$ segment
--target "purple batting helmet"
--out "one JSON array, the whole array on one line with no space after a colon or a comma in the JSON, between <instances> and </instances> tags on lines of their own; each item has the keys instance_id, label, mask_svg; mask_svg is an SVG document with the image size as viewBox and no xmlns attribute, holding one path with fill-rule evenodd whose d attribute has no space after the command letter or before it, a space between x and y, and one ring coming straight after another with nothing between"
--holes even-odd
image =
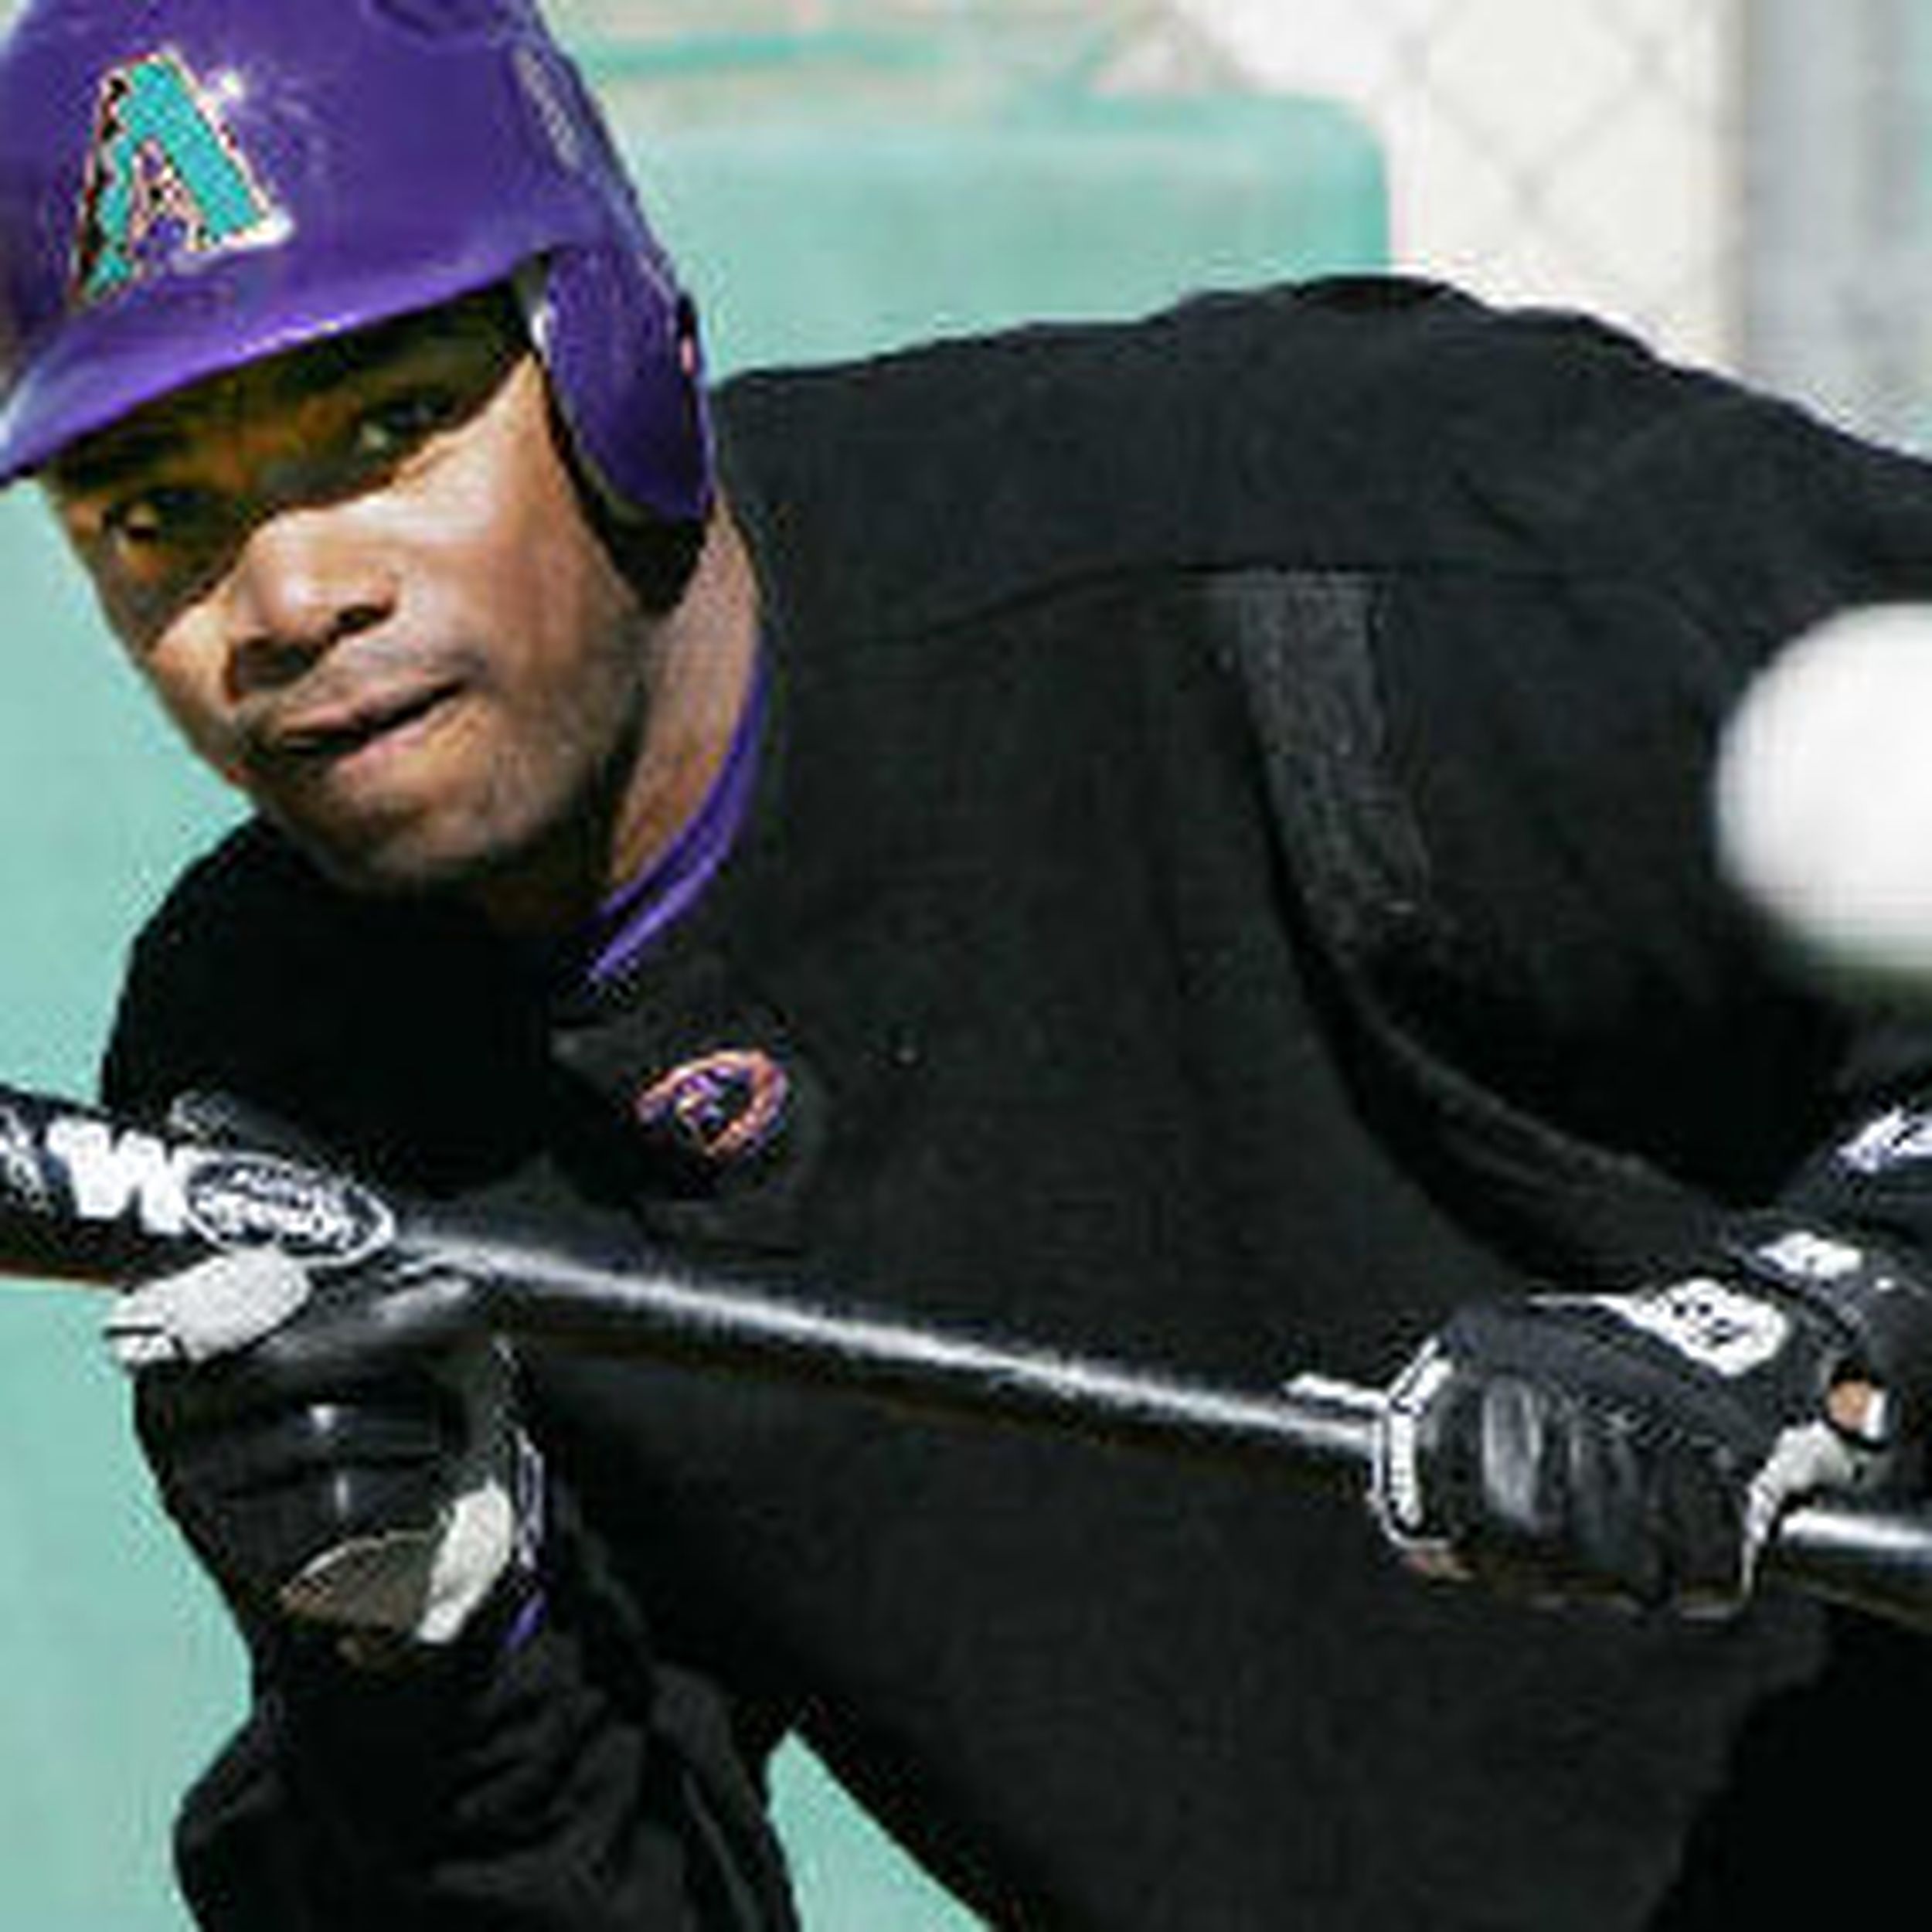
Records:
<instances>
[{"instance_id":1,"label":"purple batting helmet","mask_svg":"<svg viewBox=\"0 0 1932 1932\"><path fill-rule=\"evenodd\" d=\"M701 518L709 501L713 466L694 314L642 215L597 107L529 0L31 0L0 49L0 485L41 466L70 443L158 396L241 363L427 308L504 282L516 285L578 457L618 507L682 523Z\"/></svg>"}]
</instances>

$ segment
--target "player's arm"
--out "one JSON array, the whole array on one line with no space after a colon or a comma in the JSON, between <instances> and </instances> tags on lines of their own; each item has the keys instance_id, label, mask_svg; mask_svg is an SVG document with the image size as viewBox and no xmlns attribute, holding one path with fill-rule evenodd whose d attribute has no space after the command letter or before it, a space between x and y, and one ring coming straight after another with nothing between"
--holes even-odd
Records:
<instances>
[{"instance_id":1,"label":"player's arm","mask_svg":"<svg viewBox=\"0 0 1932 1932\"><path fill-rule=\"evenodd\" d=\"M1389 716L1378 800L1412 832L1406 905L1424 911L1372 954L1348 950L1372 903L1325 922L1372 1051L1440 1058L1460 1079L1429 1122L1459 1204L1503 1226L1538 1277L1522 1296L1457 1314L1395 1380L1377 1488L1383 1520L1413 1560L1536 1595L1720 1607L1742 1600L1774 1522L1800 1496L1910 1486L1932 1383L1932 1163L1900 1155L1867 1172L1878 1145L1910 1146L1914 1107L1932 1099L1925 1039L1903 1041L1889 1068L1852 1065L1878 1035L1777 968L1717 885L1708 825L1709 756L1726 711L1765 653L1826 609L1922 587L1932 525L1932 470L1860 445L1743 393L1704 385L1647 415L1620 408L1594 420L1580 461L1563 471L1590 514L1540 530L1562 597L1526 579L1453 597L1432 583L1388 597L1368 656ZM1520 1178L1485 1162L1483 1107L1525 1122ZM1828 1109L1852 1124L1806 1158L1798 1152ZM1430 678L1454 617L1455 684ZM1577 544L1600 570L1564 577ZM1446 786L1442 770L1481 772L1485 783Z\"/></svg>"},{"instance_id":2,"label":"player's arm","mask_svg":"<svg viewBox=\"0 0 1932 1932\"><path fill-rule=\"evenodd\" d=\"M474 1923L571 1932L651 1926L764 1932L793 1925L780 1859L714 1689L656 1660L624 1595L607 1577L563 1509L553 1521L546 1563L546 1615L521 1633L498 1618L405 1672L355 1670L324 1646L288 1643L262 1662L250 1719L187 1798L176 1832L180 1882L199 1924L216 1932L334 1932L343 1927L465 1927Z\"/></svg>"}]
</instances>

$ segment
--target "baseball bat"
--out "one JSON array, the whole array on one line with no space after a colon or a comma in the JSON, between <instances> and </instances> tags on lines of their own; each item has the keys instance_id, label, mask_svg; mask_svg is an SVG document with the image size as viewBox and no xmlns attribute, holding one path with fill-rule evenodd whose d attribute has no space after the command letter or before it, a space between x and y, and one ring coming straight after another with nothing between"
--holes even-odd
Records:
<instances>
[{"instance_id":1,"label":"baseball bat","mask_svg":"<svg viewBox=\"0 0 1932 1932\"><path fill-rule=\"evenodd\" d=\"M800 1283L773 1284L716 1267L699 1270L640 1242L560 1243L553 1226L539 1230L393 1193L323 1165L127 1121L53 1097L0 1085L0 1274L107 1286L223 1250L273 1246L301 1260L322 1281L362 1271L333 1327L325 1310L276 1346L286 1366L311 1365L335 1347L359 1352L485 1332L856 1391L944 1415L1363 1484L1375 1453L1382 1402L1378 1392L1310 1374L1267 1389L1230 1388L1115 1361L976 1335L821 1301ZM1922 1631L1932 1631L1932 1512L1821 1502L1787 1512L1763 1562L1767 1581Z\"/></svg>"}]
</instances>

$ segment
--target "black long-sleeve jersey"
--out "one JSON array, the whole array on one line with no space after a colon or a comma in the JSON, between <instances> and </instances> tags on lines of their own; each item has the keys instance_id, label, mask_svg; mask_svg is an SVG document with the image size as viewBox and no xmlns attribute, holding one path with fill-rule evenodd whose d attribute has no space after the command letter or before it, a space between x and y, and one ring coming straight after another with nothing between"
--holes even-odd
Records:
<instances>
[{"instance_id":1,"label":"black long-sleeve jersey","mask_svg":"<svg viewBox=\"0 0 1932 1932\"><path fill-rule=\"evenodd\" d=\"M1702 1263L1734 1220L1800 1190L1808 1226L1883 1219L1908 1254L1931 1234L1923 1158L1833 1161L1837 1136L1923 1094L1927 1042L1843 1009L1788 973L1720 886L1705 809L1713 733L1750 671L1797 627L1841 604L1932 589L1932 474L1575 318L1495 315L1438 289L1358 281L1202 301L1139 325L1034 329L832 370L745 378L719 397L726 478L763 594L768 702L752 816L708 896L616 988L592 997L445 909L350 900L253 826L189 874L138 944L104 1083L122 1106L226 1086L396 1180L804 1270L866 1304L1260 1387L1306 1367L1378 1380L1454 1305L1533 1284L1633 1288ZM1537 1612L1400 1574L1359 1512L1270 1475L934 1423L859 1400L535 1352L524 1362L532 1423L582 1520L558 1563L599 1577L510 1661L465 1655L421 1682L348 1684L325 1665L264 1658L251 1724L186 1807L183 1871L208 1926L482 1924L528 1928L782 1923L782 1882L757 1805L761 1754L793 1726L932 1869L998 1924L1122 1932L1729 1925L1870 1872L1913 1815L1882 1767L1932 1723L1932 1675L1915 1643L1777 1601L1721 1627Z\"/></svg>"}]
</instances>

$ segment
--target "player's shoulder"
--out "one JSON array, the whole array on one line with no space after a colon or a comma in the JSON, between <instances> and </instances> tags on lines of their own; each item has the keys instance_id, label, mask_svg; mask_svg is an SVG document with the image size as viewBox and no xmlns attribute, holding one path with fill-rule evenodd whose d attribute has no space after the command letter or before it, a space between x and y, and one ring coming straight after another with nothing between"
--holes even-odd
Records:
<instances>
[{"instance_id":1,"label":"player's shoulder","mask_svg":"<svg viewBox=\"0 0 1932 1932\"><path fill-rule=\"evenodd\" d=\"M1115 320L1036 322L992 333L944 337L859 361L749 373L724 385L720 396L730 425L835 421L862 400L864 420L851 427L885 450L904 438L970 437L976 424L954 412L970 405L1002 431L1043 408L1097 408L1119 432L1162 426L1176 409L1192 417L1224 396L1235 414L1290 400L1308 414L1349 414L1377 394L1403 406L1444 389L1469 397L1472 386L1514 400L1524 376L1556 383L1596 371L1656 379L1668 366L1633 335L1579 311L1496 308L1451 284L1406 275L1362 274L1198 293L1155 313ZM1138 401L1124 417L1114 413L1124 392Z\"/></svg>"},{"instance_id":2,"label":"player's shoulder","mask_svg":"<svg viewBox=\"0 0 1932 1932\"><path fill-rule=\"evenodd\" d=\"M1046 325L930 345L858 363L747 376L724 386L719 401L727 480L795 602L813 614L864 629L942 623L1026 597L1057 581L1130 570L1270 563L1291 568L1511 565L1542 533L1495 514L1504 498L1560 521L1628 450L1667 423L1733 401L1742 393L1715 376L1671 366L1625 332L1580 314L1494 308L1446 285L1396 277L1357 276L1196 297L1161 314L1128 321Z\"/></svg>"}]
</instances>

